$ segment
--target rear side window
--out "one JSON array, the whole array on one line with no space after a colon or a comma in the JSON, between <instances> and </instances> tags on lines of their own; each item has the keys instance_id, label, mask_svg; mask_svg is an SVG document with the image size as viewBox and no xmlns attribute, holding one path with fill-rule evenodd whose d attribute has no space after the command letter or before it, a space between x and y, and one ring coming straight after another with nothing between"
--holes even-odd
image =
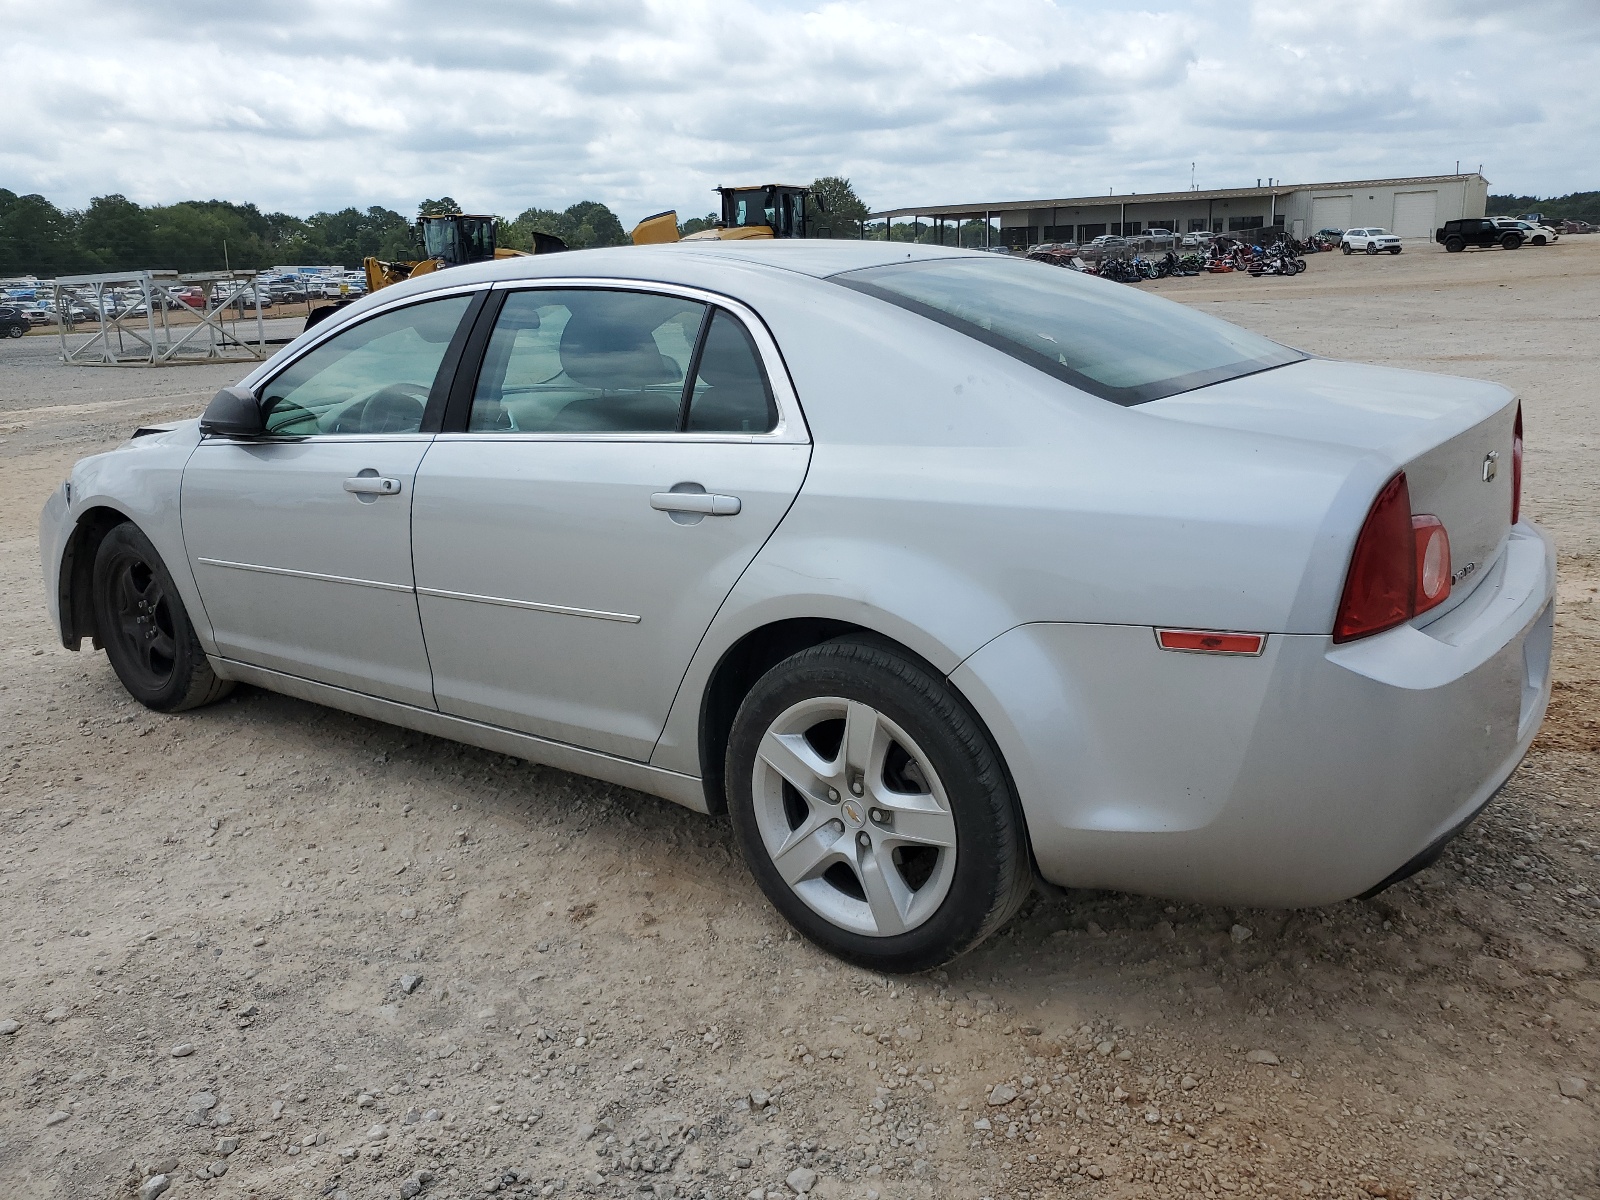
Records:
<instances>
[{"instance_id":1,"label":"rear side window","mask_svg":"<svg viewBox=\"0 0 1600 1200\"><path fill-rule=\"evenodd\" d=\"M592 433L764 433L776 427L778 410L756 346L742 323L727 312L692 299L651 293L595 289L537 289L508 294L498 317L478 375L468 423L469 432Z\"/></svg>"},{"instance_id":2,"label":"rear side window","mask_svg":"<svg viewBox=\"0 0 1600 1200\"><path fill-rule=\"evenodd\" d=\"M469 421L471 431L640 433L673 431L678 428L685 382L706 306L698 301L650 293L596 290L531 290L511 294L506 298L480 370Z\"/></svg>"},{"instance_id":3,"label":"rear side window","mask_svg":"<svg viewBox=\"0 0 1600 1200\"><path fill-rule=\"evenodd\" d=\"M1090 394L1123 405L1138 404L1306 359L1307 355L1182 305L1045 263L984 256L942 258L874 267L833 275L831 280L912 311L982 342Z\"/></svg>"}]
</instances>

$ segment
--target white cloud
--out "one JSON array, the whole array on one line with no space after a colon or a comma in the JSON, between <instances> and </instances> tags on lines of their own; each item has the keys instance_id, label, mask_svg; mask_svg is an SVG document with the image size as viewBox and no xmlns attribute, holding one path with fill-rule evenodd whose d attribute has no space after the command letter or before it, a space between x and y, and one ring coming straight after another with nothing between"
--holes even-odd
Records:
<instances>
[{"instance_id":1,"label":"white cloud","mask_svg":"<svg viewBox=\"0 0 1600 1200\"><path fill-rule=\"evenodd\" d=\"M296 212L379 203L408 212L420 198L448 193L470 206L508 213L594 197L612 205L625 220L672 205L689 214L710 209L714 184L846 174L874 206L1183 188L1193 160L1202 186L1239 185L1267 175L1291 181L1439 172L1482 165L1498 188L1549 193L1597 186L1589 172L1600 126L1600 85L1592 68L1600 21L1594 0L1532 0L1512 7L1488 0L1350 0L1335 8L1293 0L1158 0L1141 7L1090 0L752 2L748 0L282 0L268 7L121 2L10 6L0 68L8 82L8 126L0 141L0 184L74 205L115 190L147 203L218 196Z\"/></svg>"}]
</instances>

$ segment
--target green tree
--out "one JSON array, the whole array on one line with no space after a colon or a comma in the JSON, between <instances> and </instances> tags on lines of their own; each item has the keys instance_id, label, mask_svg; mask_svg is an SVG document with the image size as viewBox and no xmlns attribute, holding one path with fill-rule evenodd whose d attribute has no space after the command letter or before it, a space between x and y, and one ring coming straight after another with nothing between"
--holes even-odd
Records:
<instances>
[{"instance_id":1,"label":"green tree","mask_svg":"<svg viewBox=\"0 0 1600 1200\"><path fill-rule=\"evenodd\" d=\"M79 251L84 258L93 260L101 271L147 269L151 266L154 241L154 224L147 210L118 193L93 199L78 221L76 238Z\"/></svg>"},{"instance_id":2,"label":"green tree","mask_svg":"<svg viewBox=\"0 0 1600 1200\"><path fill-rule=\"evenodd\" d=\"M447 215L460 214L464 211L459 204L451 196L445 196L436 200L432 199L425 199L418 206L418 216Z\"/></svg>"},{"instance_id":3,"label":"green tree","mask_svg":"<svg viewBox=\"0 0 1600 1200\"><path fill-rule=\"evenodd\" d=\"M32 274L46 276L72 272L86 264L76 242L76 222L73 214L61 211L40 194L19 195L0 188L0 275Z\"/></svg>"},{"instance_id":4,"label":"green tree","mask_svg":"<svg viewBox=\"0 0 1600 1200\"><path fill-rule=\"evenodd\" d=\"M821 238L860 238L862 227L869 210L867 206L856 194L849 180L843 177L820 177L813 182L807 202L809 236Z\"/></svg>"},{"instance_id":5,"label":"green tree","mask_svg":"<svg viewBox=\"0 0 1600 1200\"><path fill-rule=\"evenodd\" d=\"M680 237L710 229L716 228L721 220L716 212L709 212L703 217L692 218L678 224L678 230Z\"/></svg>"},{"instance_id":6,"label":"green tree","mask_svg":"<svg viewBox=\"0 0 1600 1200\"><path fill-rule=\"evenodd\" d=\"M628 244L628 235L613 212L606 205L593 201L583 201L572 205L562 212L531 207L500 228L499 245L527 251L533 249L531 233L538 232L560 237L570 249Z\"/></svg>"}]
</instances>

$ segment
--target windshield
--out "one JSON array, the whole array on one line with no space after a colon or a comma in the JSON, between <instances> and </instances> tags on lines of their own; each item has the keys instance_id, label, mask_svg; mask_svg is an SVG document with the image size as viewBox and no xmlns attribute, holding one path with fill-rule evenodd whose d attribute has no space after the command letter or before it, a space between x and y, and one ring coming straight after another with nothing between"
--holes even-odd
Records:
<instances>
[{"instance_id":1,"label":"windshield","mask_svg":"<svg viewBox=\"0 0 1600 1200\"><path fill-rule=\"evenodd\" d=\"M938 258L862 269L831 276L832 280L946 325L1091 394L1122 405L1138 404L1305 359L1306 355L1188 307L1052 265L1021 259L985 258Z\"/></svg>"}]
</instances>

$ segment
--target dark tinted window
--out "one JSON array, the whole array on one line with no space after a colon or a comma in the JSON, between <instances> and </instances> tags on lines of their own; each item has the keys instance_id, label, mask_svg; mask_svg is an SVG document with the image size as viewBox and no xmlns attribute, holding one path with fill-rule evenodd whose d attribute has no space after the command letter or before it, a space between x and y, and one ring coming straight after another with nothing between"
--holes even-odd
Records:
<instances>
[{"instance_id":1,"label":"dark tinted window","mask_svg":"<svg viewBox=\"0 0 1600 1200\"><path fill-rule=\"evenodd\" d=\"M1304 359L1306 355L1188 307L1142 293L1133 288L1030 260L975 255L873 267L832 276L833 280L935 320L1091 394L1124 405L1137 404Z\"/></svg>"},{"instance_id":2,"label":"dark tinted window","mask_svg":"<svg viewBox=\"0 0 1600 1200\"><path fill-rule=\"evenodd\" d=\"M471 296L459 295L412 305L371 318L338 333L306 354L270 381L264 392L268 432L293 437L328 434L418 433L430 392L450 343L471 301Z\"/></svg>"},{"instance_id":3,"label":"dark tinted window","mask_svg":"<svg viewBox=\"0 0 1600 1200\"><path fill-rule=\"evenodd\" d=\"M710 432L759 433L771 431L777 424L777 412L770 385L751 336L741 323L723 310L716 311L700 357L688 415L688 432Z\"/></svg>"},{"instance_id":4,"label":"dark tinted window","mask_svg":"<svg viewBox=\"0 0 1600 1200\"><path fill-rule=\"evenodd\" d=\"M471 431L633 433L677 430L686 374L706 305L697 301L655 294L618 291L553 289L515 292L505 300L480 371L469 421Z\"/></svg>"}]
</instances>

